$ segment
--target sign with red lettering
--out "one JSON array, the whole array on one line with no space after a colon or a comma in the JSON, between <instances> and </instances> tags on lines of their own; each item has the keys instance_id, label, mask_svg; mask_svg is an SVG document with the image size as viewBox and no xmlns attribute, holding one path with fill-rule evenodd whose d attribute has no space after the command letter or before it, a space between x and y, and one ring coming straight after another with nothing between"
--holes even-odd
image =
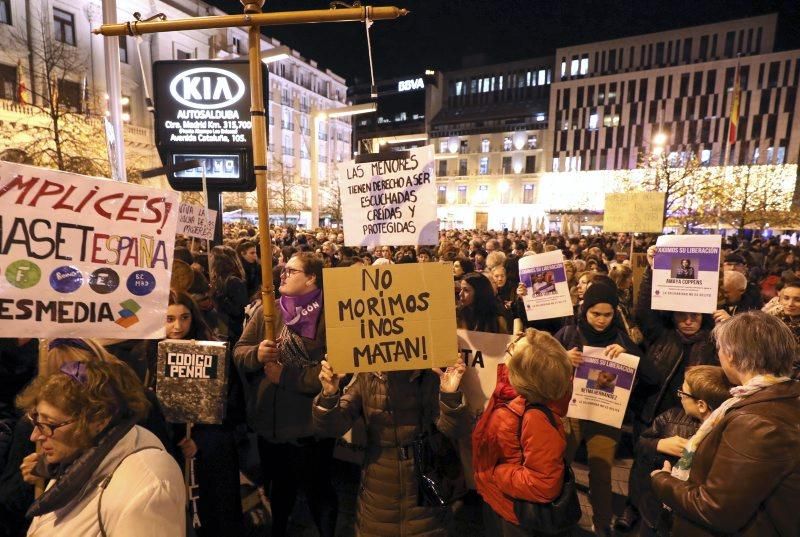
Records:
<instances>
[{"instance_id":1,"label":"sign with red lettering","mask_svg":"<svg viewBox=\"0 0 800 537\"><path fill-rule=\"evenodd\" d=\"M164 337L164 321L169 289L179 200L177 194L113 181L0 161L0 337L96 337L130 339L159 339Z\"/></svg>"}]
</instances>

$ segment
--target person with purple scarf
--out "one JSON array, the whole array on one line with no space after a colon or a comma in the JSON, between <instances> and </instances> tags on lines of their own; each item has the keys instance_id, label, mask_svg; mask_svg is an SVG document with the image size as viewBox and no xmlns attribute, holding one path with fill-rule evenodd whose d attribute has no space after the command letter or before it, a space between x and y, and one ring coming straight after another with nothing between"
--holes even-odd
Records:
<instances>
[{"instance_id":1,"label":"person with purple scarf","mask_svg":"<svg viewBox=\"0 0 800 537\"><path fill-rule=\"evenodd\" d=\"M263 309L258 306L234 349L234 360L246 378L248 421L257 434L265 489L269 491L272 513L272 535L276 537L287 535L288 523L299 489L306 496L314 521L322 537L333 536L335 532L338 503L330 478L330 469L335 440L331 438L318 438L313 431L311 412L313 397L322 390L318 377L326 351L325 325L323 311L322 276L323 261L316 255L305 251L292 257L281 270L279 291L281 296L276 303L274 324L276 341L265 340Z\"/></svg>"}]
</instances>

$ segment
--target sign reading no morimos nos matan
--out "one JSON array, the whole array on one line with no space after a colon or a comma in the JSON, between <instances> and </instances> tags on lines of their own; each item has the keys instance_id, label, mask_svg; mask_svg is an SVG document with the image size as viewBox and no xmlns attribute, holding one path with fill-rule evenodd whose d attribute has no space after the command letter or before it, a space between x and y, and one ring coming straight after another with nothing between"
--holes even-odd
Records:
<instances>
[{"instance_id":1,"label":"sign reading no morimos nos matan","mask_svg":"<svg viewBox=\"0 0 800 537\"><path fill-rule=\"evenodd\" d=\"M156 393L167 421L173 423L193 423L220 424L224 418L227 393L227 344L222 342L178 340L169 339L158 343L157 375Z\"/></svg>"},{"instance_id":2,"label":"sign reading no morimos nos matan","mask_svg":"<svg viewBox=\"0 0 800 537\"><path fill-rule=\"evenodd\" d=\"M163 337L165 312L169 290L177 215L178 198L176 194L118 182L0 161L0 337L97 337L127 339L154 339Z\"/></svg>"},{"instance_id":3,"label":"sign reading no morimos nos matan","mask_svg":"<svg viewBox=\"0 0 800 537\"><path fill-rule=\"evenodd\" d=\"M385 265L360 268L349 267L324 270L324 300L328 350L328 360L336 372L384 371L422 369L453 364L457 357L457 346L454 296L452 290L452 268L448 265L427 263L419 264Z\"/></svg>"},{"instance_id":4,"label":"sign reading no morimos nos matan","mask_svg":"<svg viewBox=\"0 0 800 537\"><path fill-rule=\"evenodd\" d=\"M436 210L436 185L433 146L411 149L407 158L397 158L357 164L355 160L344 163L340 177L345 243L349 246L373 246L381 244L436 244L438 240L438 224Z\"/></svg>"}]
</instances>

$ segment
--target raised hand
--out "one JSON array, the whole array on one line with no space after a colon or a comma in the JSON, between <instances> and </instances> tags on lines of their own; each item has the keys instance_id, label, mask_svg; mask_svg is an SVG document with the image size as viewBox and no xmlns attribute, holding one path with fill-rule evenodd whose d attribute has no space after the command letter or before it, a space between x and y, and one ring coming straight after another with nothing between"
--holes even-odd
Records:
<instances>
[{"instance_id":1,"label":"raised hand","mask_svg":"<svg viewBox=\"0 0 800 537\"><path fill-rule=\"evenodd\" d=\"M321 369L319 375L319 379L322 385L322 392L323 396L331 396L337 394L339 390L339 385L342 375L334 373L333 369L327 361L323 360L321 363Z\"/></svg>"},{"instance_id":2,"label":"raised hand","mask_svg":"<svg viewBox=\"0 0 800 537\"><path fill-rule=\"evenodd\" d=\"M449 367L443 372L438 368L431 369L440 377L440 391L444 393L454 393L458 390L462 377L466 370L466 365L462 357L460 355L454 365Z\"/></svg>"}]
</instances>

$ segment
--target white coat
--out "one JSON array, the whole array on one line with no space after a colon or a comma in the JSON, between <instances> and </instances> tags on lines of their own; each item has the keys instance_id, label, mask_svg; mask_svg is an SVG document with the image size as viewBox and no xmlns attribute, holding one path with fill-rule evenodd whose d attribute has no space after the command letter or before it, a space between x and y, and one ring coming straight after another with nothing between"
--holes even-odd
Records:
<instances>
[{"instance_id":1,"label":"white coat","mask_svg":"<svg viewBox=\"0 0 800 537\"><path fill-rule=\"evenodd\" d=\"M34 518L28 532L28 536L43 537L94 537L100 535L100 525L98 519L99 482L116 468L125 456L130 454L116 470L103 495L100 514L106 533L110 537L185 537L185 509L186 495L182 472L172 456L168 454L156 436L142 427L134 426L112 449L99 465L81 492L65 507ZM152 446L160 449L147 449L131 454L139 448Z\"/></svg>"}]
</instances>

